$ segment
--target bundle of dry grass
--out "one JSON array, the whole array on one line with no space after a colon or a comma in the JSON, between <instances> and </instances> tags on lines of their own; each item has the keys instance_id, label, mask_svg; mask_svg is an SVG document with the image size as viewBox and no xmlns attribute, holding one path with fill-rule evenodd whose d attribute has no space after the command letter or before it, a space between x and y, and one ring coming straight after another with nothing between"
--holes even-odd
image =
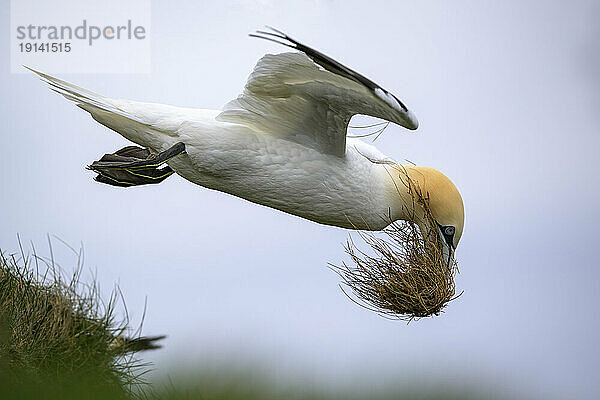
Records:
<instances>
[{"instance_id":1,"label":"bundle of dry grass","mask_svg":"<svg viewBox=\"0 0 600 400\"><path fill-rule=\"evenodd\" d=\"M408 320L435 315L439 315L443 308L452 300L459 296L455 296L454 276L458 270L455 260L449 261L443 256L440 238L436 231L436 225L428 205L428 199L419 192L409 181L407 186L413 195L415 202L412 206L424 212L429 229L420 228L414 221L393 222L381 233L361 232L360 237L371 248L370 252L361 251L350 236L344 249L350 257L352 264L342 262L341 266L331 266L343 279L342 289L346 295L359 305L393 319ZM344 287L351 289L356 298L350 297Z\"/></svg>"}]
</instances>

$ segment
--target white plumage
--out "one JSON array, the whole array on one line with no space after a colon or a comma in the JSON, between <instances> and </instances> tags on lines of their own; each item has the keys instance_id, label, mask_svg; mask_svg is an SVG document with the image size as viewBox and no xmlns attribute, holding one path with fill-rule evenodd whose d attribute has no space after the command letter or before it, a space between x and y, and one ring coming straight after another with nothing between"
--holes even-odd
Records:
<instances>
[{"instance_id":1,"label":"white plumage","mask_svg":"<svg viewBox=\"0 0 600 400\"><path fill-rule=\"evenodd\" d=\"M95 120L117 132L129 140L156 153L163 151L180 142L185 143L185 153L168 161L168 165L179 175L199 185L224 192L317 222L346 228L380 230L390 223L390 219L407 219L407 205L412 201L397 172L391 173L389 164L377 162L389 160L375 148L357 139L347 138L346 131L351 117L358 113L379 117L412 129L418 126L416 118L397 98L368 79L318 52L277 31L261 33L303 52L266 55L260 60L251 75L242 94L225 106L223 111L182 108L165 105L113 99L99 95L48 75L34 71L56 91L90 113ZM420 167L406 167L407 174L427 191L437 191L452 204L442 205L438 216L440 225L453 224L457 232L452 241L455 248L462 232L463 217L460 196L450 181L437 171Z\"/></svg>"}]
</instances>

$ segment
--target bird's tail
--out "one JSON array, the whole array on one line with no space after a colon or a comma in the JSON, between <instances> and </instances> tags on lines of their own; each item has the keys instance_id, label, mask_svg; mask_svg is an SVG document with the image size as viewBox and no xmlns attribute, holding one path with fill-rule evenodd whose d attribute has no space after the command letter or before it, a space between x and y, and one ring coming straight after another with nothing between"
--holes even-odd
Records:
<instances>
[{"instance_id":1,"label":"bird's tail","mask_svg":"<svg viewBox=\"0 0 600 400\"><path fill-rule=\"evenodd\" d=\"M99 160L91 164L88 168L98 173L97 181L117 186L134 186L159 183L174 172L170 167L163 165L171 159L185 152L185 145L177 140L175 132L181 121L172 115L178 116L176 107L109 98L65 81L32 69L25 67L39 76L54 91L74 102L79 107L90 113L95 120L117 132L127 139L144 147L129 146L112 154L106 154Z\"/></svg>"},{"instance_id":2,"label":"bird's tail","mask_svg":"<svg viewBox=\"0 0 600 400\"><path fill-rule=\"evenodd\" d=\"M27 67L25 67L36 74L54 91L62 95L69 100L73 101L79 107L90 113L95 120L120 134L127 139L141 146L153 149L155 151L160 151L167 147L172 146L175 142L173 131L178 125L179 121L175 119L172 125L165 124L158 126L155 121L170 121L169 117L172 112L170 106L164 106L125 100L109 98L65 81Z\"/></svg>"},{"instance_id":3,"label":"bird's tail","mask_svg":"<svg viewBox=\"0 0 600 400\"><path fill-rule=\"evenodd\" d=\"M118 101L96 93L73 84L25 66L24 67L38 75L42 81L49 85L50 89L62 95L69 100L73 101L78 106L89 112L94 116L94 110L100 110L126 118L130 119L139 123L145 123L118 106Z\"/></svg>"}]
</instances>

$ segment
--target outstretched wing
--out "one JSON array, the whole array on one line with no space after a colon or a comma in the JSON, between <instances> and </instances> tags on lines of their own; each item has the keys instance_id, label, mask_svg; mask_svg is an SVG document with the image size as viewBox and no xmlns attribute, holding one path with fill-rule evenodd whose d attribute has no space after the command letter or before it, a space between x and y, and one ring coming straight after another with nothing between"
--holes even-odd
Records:
<instances>
[{"instance_id":1,"label":"outstretched wing","mask_svg":"<svg viewBox=\"0 0 600 400\"><path fill-rule=\"evenodd\" d=\"M269 54L260 59L250 76L242 94L236 99L228 103L216 119L223 121L246 125L255 131L287 139L318 150L324 153L336 155L341 157L345 155L347 125L354 114L368 115L388 120L410 129L416 129L418 125L416 118L400 100L374 82L325 55L300 43L281 32L274 29L272 33L260 31L250 35L276 42L300 51L302 53L285 53L274 55Z\"/></svg>"}]
</instances>

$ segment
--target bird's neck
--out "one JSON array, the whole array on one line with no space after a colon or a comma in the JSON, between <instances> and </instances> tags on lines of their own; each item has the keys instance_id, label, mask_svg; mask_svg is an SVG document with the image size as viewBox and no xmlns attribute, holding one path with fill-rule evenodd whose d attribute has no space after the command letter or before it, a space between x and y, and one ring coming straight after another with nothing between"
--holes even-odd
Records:
<instances>
[{"instance_id":1,"label":"bird's neck","mask_svg":"<svg viewBox=\"0 0 600 400\"><path fill-rule=\"evenodd\" d=\"M390 205L390 212L392 220L406 220L419 221L424 219L425 213L423 206L423 201L427 199L428 194L430 191L427 185L428 181L427 177L429 168L425 167L411 165L391 164L384 165L386 176L386 189L388 201Z\"/></svg>"}]
</instances>

